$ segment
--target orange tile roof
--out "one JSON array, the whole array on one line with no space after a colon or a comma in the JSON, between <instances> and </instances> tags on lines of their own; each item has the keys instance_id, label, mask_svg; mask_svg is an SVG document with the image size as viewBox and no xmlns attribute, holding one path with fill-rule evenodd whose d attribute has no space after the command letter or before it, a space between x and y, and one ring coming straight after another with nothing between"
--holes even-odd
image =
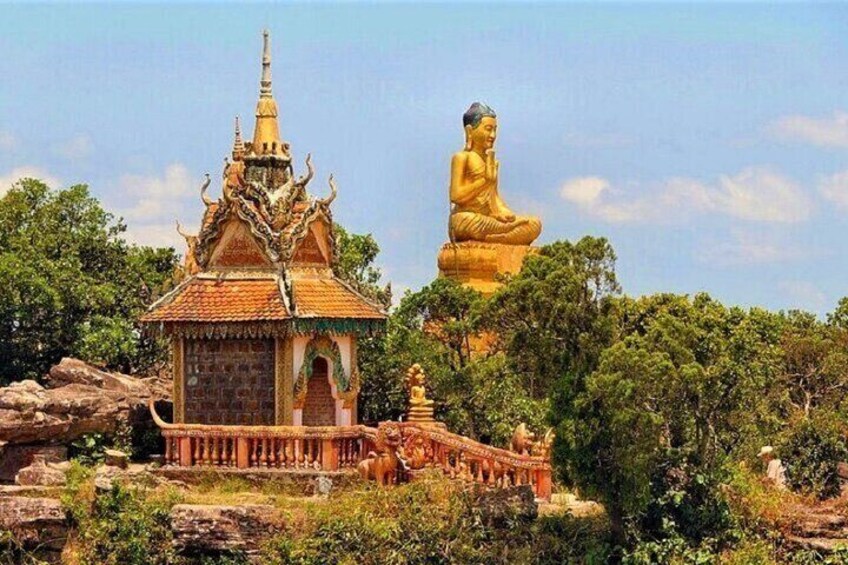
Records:
<instances>
[{"instance_id":1,"label":"orange tile roof","mask_svg":"<svg viewBox=\"0 0 848 565\"><path fill-rule=\"evenodd\" d=\"M347 287L338 280L331 278L319 279L297 279L293 281L293 299L297 317L376 319L385 319L385 314L358 294Z\"/></svg>"},{"instance_id":2,"label":"orange tile roof","mask_svg":"<svg viewBox=\"0 0 848 565\"><path fill-rule=\"evenodd\" d=\"M164 301L142 317L142 322L228 322L282 320L291 318L282 299L277 281L273 279L225 280L193 279L183 287L176 289L173 297Z\"/></svg>"}]
</instances>

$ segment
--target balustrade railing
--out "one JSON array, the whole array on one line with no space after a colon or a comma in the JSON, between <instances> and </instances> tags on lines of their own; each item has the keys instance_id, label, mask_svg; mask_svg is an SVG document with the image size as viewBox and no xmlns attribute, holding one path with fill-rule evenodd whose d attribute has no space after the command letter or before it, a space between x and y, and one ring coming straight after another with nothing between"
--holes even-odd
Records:
<instances>
[{"instance_id":1,"label":"balustrade railing","mask_svg":"<svg viewBox=\"0 0 848 565\"><path fill-rule=\"evenodd\" d=\"M531 485L537 498L550 499L552 488L552 472L549 455L525 455L483 444L448 431L441 425L421 425L413 423L400 423L404 442L407 464L414 470L429 466L441 468L446 475L452 478L496 488L503 488L515 485Z\"/></svg>"},{"instance_id":2,"label":"balustrade railing","mask_svg":"<svg viewBox=\"0 0 848 565\"><path fill-rule=\"evenodd\" d=\"M165 423L151 410L165 440L165 464L173 466L248 469L271 469L329 471L353 469L372 452L382 450L380 436L390 427L397 427L400 444L397 450L403 454L403 464L412 476L416 471L428 467L440 468L450 478L479 484L494 488L503 488L515 485L531 485L537 497L549 499L551 494L551 467L548 455L525 455L486 445L448 431L440 424L426 424L386 422L375 428L360 425L317 427L291 426L229 426Z\"/></svg>"}]
</instances>

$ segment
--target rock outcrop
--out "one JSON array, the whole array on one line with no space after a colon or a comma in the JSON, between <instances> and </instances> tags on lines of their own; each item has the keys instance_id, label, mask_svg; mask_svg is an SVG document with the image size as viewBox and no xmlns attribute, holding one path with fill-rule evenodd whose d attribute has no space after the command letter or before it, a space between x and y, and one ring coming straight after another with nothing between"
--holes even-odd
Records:
<instances>
[{"instance_id":1,"label":"rock outcrop","mask_svg":"<svg viewBox=\"0 0 848 565\"><path fill-rule=\"evenodd\" d=\"M31 464L33 456L49 451L48 461L57 459L58 451L56 447L69 443L88 433L112 434L122 422L128 422L135 426L153 425L147 406L150 399L158 402L170 398L170 389L167 382L157 378L139 379L122 374L105 372L76 359L66 358L51 369L45 380L46 387L32 380L16 382L0 389L0 476L0 481L10 481L18 470Z\"/></svg>"},{"instance_id":2,"label":"rock outcrop","mask_svg":"<svg viewBox=\"0 0 848 565\"><path fill-rule=\"evenodd\" d=\"M60 486L66 484L66 474L64 470L55 464L47 463L43 457L36 457L32 464L19 470L15 477L15 484L22 486Z\"/></svg>"},{"instance_id":3,"label":"rock outcrop","mask_svg":"<svg viewBox=\"0 0 848 565\"><path fill-rule=\"evenodd\" d=\"M272 536L283 531L284 521L276 509L268 505L249 505L229 506L195 505L184 504L174 506L171 512L171 522L174 546L181 554L189 556L211 556L231 554L242 554L249 558L255 559L262 544Z\"/></svg>"},{"instance_id":4,"label":"rock outcrop","mask_svg":"<svg viewBox=\"0 0 848 565\"><path fill-rule=\"evenodd\" d=\"M830 553L841 547L848 545L848 517L845 512L845 498L840 498L822 502L813 506L803 506L799 505L789 508L785 519L784 534L787 547L794 549L814 550L824 554Z\"/></svg>"},{"instance_id":5,"label":"rock outcrop","mask_svg":"<svg viewBox=\"0 0 848 565\"><path fill-rule=\"evenodd\" d=\"M28 552L35 552L36 556L49 562L57 562L68 537L68 524L65 513L59 499L10 496L0 498L0 532L8 532L12 539L14 545Z\"/></svg>"}]
</instances>

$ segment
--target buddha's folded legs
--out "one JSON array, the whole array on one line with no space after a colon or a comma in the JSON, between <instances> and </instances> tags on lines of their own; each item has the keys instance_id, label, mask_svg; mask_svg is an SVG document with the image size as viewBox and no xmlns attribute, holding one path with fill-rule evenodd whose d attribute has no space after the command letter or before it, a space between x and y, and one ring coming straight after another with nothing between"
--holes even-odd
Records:
<instances>
[{"instance_id":1,"label":"buddha's folded legs","mask_svg":"<svg viewBox=\"0 0 848 565\"><path fill-rule=\"evenodd\" d=\"M450 228L453 240L457 242L468 241L477 241L518 245L529 245L541 234L541 222L538 218L521 216L510 222L502 222L490 216L469 212L456 212L451 215L450 222Z\"/></svg>"}]
</instances>

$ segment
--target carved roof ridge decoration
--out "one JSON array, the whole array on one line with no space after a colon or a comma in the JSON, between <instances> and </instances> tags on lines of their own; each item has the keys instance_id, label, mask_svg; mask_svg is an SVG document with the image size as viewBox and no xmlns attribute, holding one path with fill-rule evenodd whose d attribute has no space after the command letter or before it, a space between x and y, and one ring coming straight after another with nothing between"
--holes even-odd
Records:
<instances>
[{"instance_id":1,"label":"carved roof ridge decoration","mask_svg":"<svg viewBox=\"0 0 848 565\"><path fill-rule=\"evenodd\" d=\"M308 194L306 187L315 174L311 161L311 155L307 155L307 173L295 179L292 175L285 183L278 186L268 186L267 175L262 172L263 182L249 181L228 198L222 197L198 235L195 257L202 270L208 268L214 250L224 233L223 226L235 216L246 223L251 233L276 268L283 269L290 263L296 247L309 233L311 224L318 219L323 219L329 227L331 236L333 223L330 207L338 192L332 174L329 181L331 194L325 198L318 198ZM331 254L335 253L334 237L327 237Z\"/></svg>"},{"instance_id":2,"label":"carved roof ridge decoration","mask_svg":"<svg viewBox=\"0 0 848 565\"><path fill-rule=\"evenodd\" d=\"M291 280L330 278L335 276L331 267L327 266L313 265L297 265L291 267L288 271Z\"/></svg>"},{"instance_id":3,"label":"carved roof ridge decoration","mask_svg":"<svg viewBox=\"0 0 848 565\"><path fill-rule=\"evenodd\" d=\"M227 270L203 271L194 275L196 279L211 280L264 280L262 279L276 280L280 278L279 272L268 269L247 270L229 269Z\"/></svg>"}]
</instances>

